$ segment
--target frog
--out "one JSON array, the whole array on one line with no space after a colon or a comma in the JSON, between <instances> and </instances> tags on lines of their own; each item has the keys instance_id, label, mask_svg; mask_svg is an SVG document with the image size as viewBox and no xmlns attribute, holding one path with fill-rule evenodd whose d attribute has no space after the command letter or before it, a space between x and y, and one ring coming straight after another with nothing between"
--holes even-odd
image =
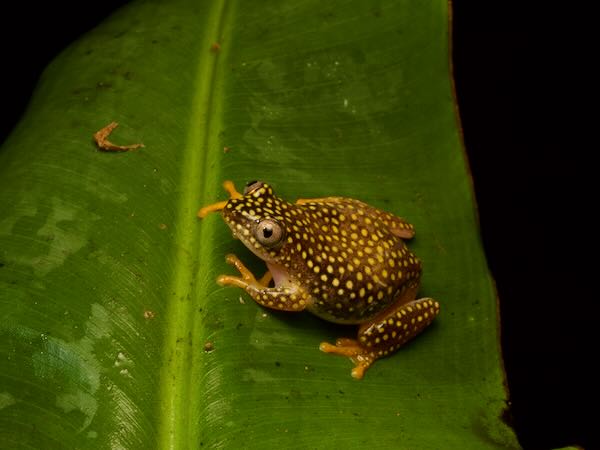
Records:
<instances>
[{"instance_id":1,"label":"frog","mask_svg":"<svg viewBox=\"0 0 600 450\"><path fill-rule=\"evenodd\" d=\"M220 212L235 238L240 240L252 253L265 262L268 270L258 280L238 257L232 254L226 255L226 262L237 269L239 276L221 274L217 279L218 285L240 287L259 305L273 310L295 312L307 311L329 322L358 326L356 338L341 337L334 344L322 342L319 347L323 352L349 357L354 365L350 376L360 380L375 361L392 354L426 329L440 312L440 303L428 297L417 299L422 269L422 263L404 242L415 236L414 226L404 219L355 199L343 197L301 198L292 203L276 196L271 185L263 181L248 182L241 194L232 182L224 181L223 186L231 198L201 208L197 215L201 220L213 212Z\"/></svg>"}]
</instances>

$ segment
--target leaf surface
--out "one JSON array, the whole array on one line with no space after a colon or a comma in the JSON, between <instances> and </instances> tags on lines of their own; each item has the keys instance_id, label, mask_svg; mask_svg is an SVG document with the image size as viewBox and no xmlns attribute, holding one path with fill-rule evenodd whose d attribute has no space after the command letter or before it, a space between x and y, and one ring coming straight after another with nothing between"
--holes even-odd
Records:
<instances>
[{"instance_id":1,"label":"leaf surface","mask_svg":"<svg viewBox=\"0 0 600 450\"><path fill-rule=\"evenodd\" d=\"M378 1L202 2L180 0L167 2L133 2L62 53L45 71L26 114L0 152L0 440L9 448L200 448L517 448L513 432L500 419L506 401L498 336L496 295L482 250L469 175L462 148L449 64L449 14L447 2ZM265 266L236 241L217 214L199 222L194 215L199 206L226 198L219 185L228 178L240 186L251 178L269 181L283 198L351 196L406 218L416 226L417 236L409 245L424 262L421 294L439 300L443 311L432 327L394 356L377 362L359 383L350 377L350 361L318 352L319 342L354 333L354 329L332 325L306 314L282 314L262 309L238 289L218 287L215 276L233 271L224 262L225 253L237 253L257 275ZM116 143L144 142L145 148L125 153L99 152L90 135L113 120L122 123L110 138Z\"/></svg>"}]
</instances>

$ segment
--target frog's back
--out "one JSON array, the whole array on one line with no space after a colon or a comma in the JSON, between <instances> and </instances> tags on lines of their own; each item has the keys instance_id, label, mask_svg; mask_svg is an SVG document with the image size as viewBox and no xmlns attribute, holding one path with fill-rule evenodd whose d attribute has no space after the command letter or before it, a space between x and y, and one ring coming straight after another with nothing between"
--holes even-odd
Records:
<instances>
[{"instance_id":1,"label":"frog's back","mask_svg":"<svg viewBox=\"0 0 600 450\"><path fill-rule=\"evenodd\" d=\"M391 304L406 288L418 286L421 267L417 258L412 254L396 231L393 226L405 227L404 222L394 216L371 207L357 200L333 197L317 201L309 201L296 206L301 225L291 237L298 240L293 261L294 272L301 278L300 282L315 300L308 310L324 319L340 323L362 323L374 316ZM412 232L412 226L406 224L406 232Z\"/></svg>"}]
</instances>

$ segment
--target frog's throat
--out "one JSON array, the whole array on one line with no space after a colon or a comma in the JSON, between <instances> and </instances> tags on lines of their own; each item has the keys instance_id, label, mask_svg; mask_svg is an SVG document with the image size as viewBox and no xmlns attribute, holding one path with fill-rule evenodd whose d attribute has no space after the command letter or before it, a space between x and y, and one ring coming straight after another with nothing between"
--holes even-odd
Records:
<instances>
[{"instance_id":1,"label":"frog's throat","mask_svg":"<svg viewBox=\"0 0 600 450\"><path fill-rule=\"evenodd\" d=\"M273 277L274 282L276 287L282 286L289 285L290 280L289 279L289 274L283 266L276 263L270 262L265 262Z\"/></svg>"},{"instance_id":2,"label":"frog's throat","mask_svg":"<svg viewBox=\"0 0 600 450\"><path fill-rule=\"evenodd\" d=\"M272 275L274 283L276 287L283 286L289 286L291 282L288 270L284 266L273 261L268 261L265 259L269 256L266 254L261 254L261 251L260 251L249 244L243 239L241 239L242 243L255 255L260 259L264 261ZM236 235L235 231L232 232L235 238L239 239L239 236Z\"/></svg>"}]
</instances>

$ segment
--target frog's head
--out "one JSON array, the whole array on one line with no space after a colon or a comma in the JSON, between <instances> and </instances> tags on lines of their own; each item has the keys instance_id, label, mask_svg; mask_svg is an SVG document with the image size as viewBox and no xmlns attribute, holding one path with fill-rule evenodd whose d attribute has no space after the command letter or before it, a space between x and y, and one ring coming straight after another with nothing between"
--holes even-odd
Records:
<instances>
[{"instance_id":1,"label":"frog's head","mask_svg":"<svg viewBox=\"0 0 600 450\"><path fill-rule=\"evenodd\" d=\"M258 181L252 181L246 185L242 197L230 199L223 210L223 217L236 238L240 239L253 253L266 262L283 262L287 240L287 229L292 226L293 207L294 206L274 196L271 186L264 182Z\"/></svg>"}]
</instances>

